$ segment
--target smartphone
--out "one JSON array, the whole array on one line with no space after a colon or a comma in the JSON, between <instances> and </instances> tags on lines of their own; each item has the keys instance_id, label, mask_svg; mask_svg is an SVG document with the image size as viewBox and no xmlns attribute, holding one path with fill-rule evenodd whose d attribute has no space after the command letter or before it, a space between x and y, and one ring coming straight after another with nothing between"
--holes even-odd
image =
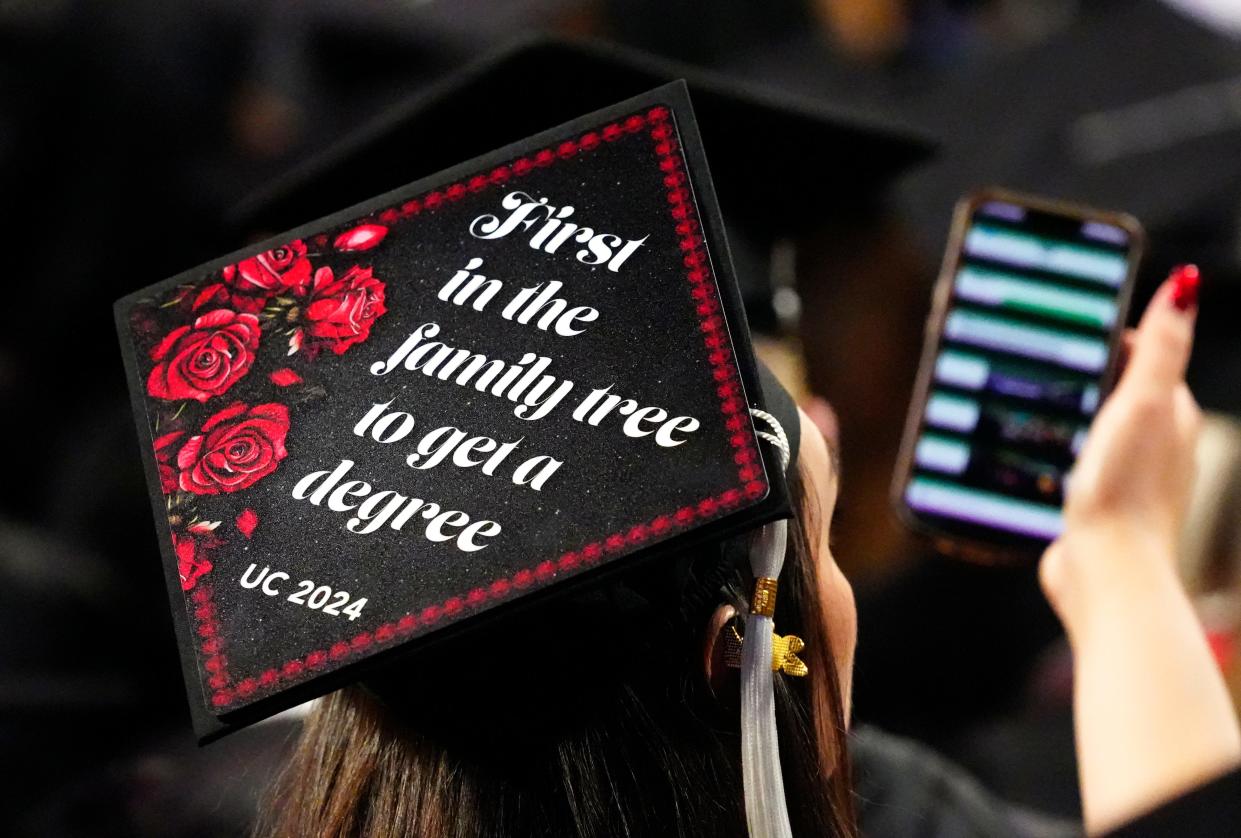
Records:
<instances>
[{"instance_id":1,"label":"smartphone","mask_svg":"<svg viewBox=\"0 0 1241 838\"><path fill-rule=\"evenodd\" d=\"M903 518L944 552L972 560L999 561L1037 554L1061 532L1065 478L1083 444L1089 424L1114 380L1116 361L1145 234L1134 217L991 189L965 197L957 206L945 259L935 288L922 357L893 486L893 499Z\"/></svg>"}]
</instances>

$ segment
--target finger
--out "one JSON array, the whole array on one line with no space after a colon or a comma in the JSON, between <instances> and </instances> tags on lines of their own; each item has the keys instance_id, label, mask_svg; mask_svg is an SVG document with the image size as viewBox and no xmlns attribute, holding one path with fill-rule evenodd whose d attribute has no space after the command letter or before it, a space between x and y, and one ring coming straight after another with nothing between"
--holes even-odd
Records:
<instances>
[{"instance_id":1,"label":"finger","mask_svg":"<svg viewBox=\"0 0 1241 838\"><path fill-rule=\"evenodd\" d=\"M1058 538L1048 546L1041 559L1038 568L1038 576L1041 589L1052 608L1059 614L1064 572L1063 566L1063 548L1061 542Z\"/></svg>"},{"instance_id":2,"label":"finger","mask_svg":"<svg viewBox=\"0 0 1241 838\"><path fill-rule=\"evenodd\" d=\"M1192 447L1196 442L1200 434L1203 421L1203 417L1201 409L1188 386L1182 383L1174 390L1174 399L1173 412L1175 425L1185 445Z\"/></svg>"},{"instance_id":3,"label":"finger","mask_svg":"<svg viewBox=\"0 0 1241 838\"><path fill-rule=\"evenodd\" d=\"M1176 532L1182 531L1192 503L1194 485L1199 468L1200 457L1199 442L1203 425L1202 412L1188 387L1182 383L1174 392L1173 405L1173 418L1180 450L1175 456L1182 463L1178 472L1181 479L1174 508Z\"/></svg>"},{"instance_id":4,"label":"finger","mask_svg":"<svg viewBox=\"0 0 1241 838\"><path fill-rule=\"evenodd\" d=\"M1152 299L1138 327L1129 362L1121 381L1121 387L1147 387L1169 392L1183 379L1192 346L1197 294L1198 272L1195 266L1185 266L1174 270Z\"/></svg>"}]
</instances>

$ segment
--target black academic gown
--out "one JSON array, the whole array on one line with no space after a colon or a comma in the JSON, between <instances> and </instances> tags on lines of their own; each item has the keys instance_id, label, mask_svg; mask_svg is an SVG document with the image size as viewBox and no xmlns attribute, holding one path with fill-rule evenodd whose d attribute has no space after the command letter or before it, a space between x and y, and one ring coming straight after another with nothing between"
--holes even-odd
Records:
<instances>
[{"instance_id":1,"label":"black academic gown","mask_svg":"<svg viewBox=\"0 0 1241 838\"><path fill-rule=\"evenodd\" d=\"M864 838L1070 838L1084 834L1080 823L1051 817L1011 804L992 793L961 767L915 741L888 734L862 725L851 736L855 789L861 833ZM1106 838L1227 838L1241 835L1241 768L1162 805L1109 834Z\"/></svg>"},{"instance_id":2,"label":"black academic gown","mask_svg":"<svg viewBox=\"0 0 1241 838\"><path fill-rule=\"evenodd\" d=\"M860 725L851 736L850 744L860 831L863 838L1077 838L1083 834L1078 822L1051 817L1011 804L984 787L974 776L950 760L914 740L888 734L875 728Z\"/></svg>"}]
</instances>

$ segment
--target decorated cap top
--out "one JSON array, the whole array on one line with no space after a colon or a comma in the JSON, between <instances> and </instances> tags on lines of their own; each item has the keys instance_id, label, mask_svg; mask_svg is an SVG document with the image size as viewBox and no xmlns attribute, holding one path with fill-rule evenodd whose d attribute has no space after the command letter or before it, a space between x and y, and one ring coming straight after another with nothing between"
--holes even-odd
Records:
<instances>
[{"instance_id":1,"label":"decorated cap top","mask_svg":"<svg viewBox=\"0 0 1241 838\"><path fill-rule=\"evenodd\" d=\"M696 541L724 537L788 513L781 471L764 463L748 408L763 401L715 198L684 84L674 83L539 134L146 288L117 302L116 311L196 731L205 740L357 679L402 650L478 621L497 619L517 603L556 593Z\"/></svg>"}]
</instances>

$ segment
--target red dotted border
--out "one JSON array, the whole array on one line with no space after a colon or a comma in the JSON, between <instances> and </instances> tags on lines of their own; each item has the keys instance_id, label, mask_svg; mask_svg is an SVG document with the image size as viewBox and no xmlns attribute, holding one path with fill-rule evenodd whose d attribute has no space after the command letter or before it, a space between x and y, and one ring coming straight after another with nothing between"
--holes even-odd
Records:
<instances>
[{"instance_id":1,"label":"red dotted border","mask_svg":"<svg viewBox=\"0 0 1241 838\"><path fill-rule=\"evenodd\" d=\"M668 108L660 106L628 117L541 151L363 218L390 225L509 181L649 128L683 259L686 279L700 329L737 468L739 486L643 522L572 551L448 599L333 644L236 682L230 677L210 584L200 584L190 596L213 706L222 709L300 678L307 671L322 670L326 665L405 638L444 619L507 598L520 591L546 583L561 574L593 566L604 557L690 526L696 521L735 507L744 499L761 499L767 488L729 338L680 145ZM327 244L327 234L318 235L315 243Z\"/></svg>"}]
</instances>

